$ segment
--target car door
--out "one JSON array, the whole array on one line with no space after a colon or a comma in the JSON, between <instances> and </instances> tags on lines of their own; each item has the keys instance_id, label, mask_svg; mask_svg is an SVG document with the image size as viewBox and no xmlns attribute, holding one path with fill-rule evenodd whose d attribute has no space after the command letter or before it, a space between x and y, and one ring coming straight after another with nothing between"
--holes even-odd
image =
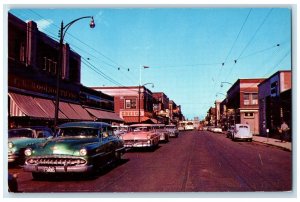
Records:
<instances>
[{"instance_id":1,"label":"car door","mask_svg":"<svg viewBox=\"0 0 300 202\"><path fill-rule=\"evenodd\" d=\"M103 127L105 128L102 128L102 147L104 148L105 156L104 154L104 159L105 163L106 163L110 162L113 158L114 152L115 151L114 148L113 135L113 131L107 127Z\"/></svg>"}]
</instances>

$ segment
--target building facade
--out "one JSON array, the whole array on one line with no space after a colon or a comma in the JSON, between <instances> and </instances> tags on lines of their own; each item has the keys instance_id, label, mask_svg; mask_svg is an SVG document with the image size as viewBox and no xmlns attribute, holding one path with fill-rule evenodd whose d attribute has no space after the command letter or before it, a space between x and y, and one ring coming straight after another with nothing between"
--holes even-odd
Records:
<instances>
[{"instance_id":1,"label":"building facade","mask_svg":"<svg viewBox=\"0 0 300 202\"><path fill-rule=\"evenodd\" d=\"M258 93L258 85L266 79L260 78L255 79L238 79L227 92L227 104L226 102L227 111L231 113L232 115L231 125L241 123L249 124L253 134L259 134L259 116Z\"/></svg>"},{"instance_id":2,"label":"building facade","mask_svg":"<svg viewBox=\"0 0 300 202\"><path fill-rule=\"evenodd\" d=\"M24 22L8 12L8 111L8 119L9 127L17 127L33 125L47 125L53 128L55 111L57 88L57 75L60 71L59 84L59 104L58 123L70 121L78 121L87 120L89 121L98 120L110 122L123 120L113 112L114 106L114 98L86 87L81 84L81 59L80 55L70 49L68 44L63 44L62 55L62 65L60 65L59 58L59 43L38 30L36 23L32 21Z\"/></svg>"},{"instance_id":3,"label":"building facade","mask_svg":"<svg viewBox=\"0 0 300 202\"><path fill-rule=\"evenodd\" d=\"M258 94L260 115L259 118L260 134L266 136L268 128L270 134L272 135L277 132L277 128L281 125L282 121L285 121L291 128L291 88L292 84L291 77L291 71L278 71L264 81L258 85Z\"/></svg>"},{"instance_id":4,"label":"building facade","mask_svg":"<svg viewBox=\"0 0 300 202\"><path fill-rule=\"evenodd\" d=\"M152 92L144 86L129 86L127 87L92 87L92 89L96 90L114 97L115 105L114 109L115 113L119 115L123 119L126 124L140 123L159 123L153 111L153 106L154 100Z\"/></svg>"}]
</instances>

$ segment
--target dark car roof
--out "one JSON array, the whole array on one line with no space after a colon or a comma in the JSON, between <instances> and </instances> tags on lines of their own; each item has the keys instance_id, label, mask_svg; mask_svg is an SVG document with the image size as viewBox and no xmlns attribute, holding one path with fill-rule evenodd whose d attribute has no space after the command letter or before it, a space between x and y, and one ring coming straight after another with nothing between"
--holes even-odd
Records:
<instances>
[{"instance_id":1,"label":"dark car roof","mask_svg":"<svg viewBox=\"0 0 300 202\"><path fill-rule=\"evenodd\" d=\"M19 128L14 128L9 130L25 130L23 129L27 130L31 129L32 130L46 130L53 131L51 129L46 126L26 126Z\"/></svg>"},{"instance_id":2,"label":"dark car roof","mask_svg":"<svg viewBox=\"0 0 300 202\"><path fill-rule=\"evenodd\" d=\"M58 127L61 128L75 127L92 128L101 128L111 126L110 124L103 122L93 122L88 121L84 122L71 122L62 124Z\"/></svg>"}]
</instances>

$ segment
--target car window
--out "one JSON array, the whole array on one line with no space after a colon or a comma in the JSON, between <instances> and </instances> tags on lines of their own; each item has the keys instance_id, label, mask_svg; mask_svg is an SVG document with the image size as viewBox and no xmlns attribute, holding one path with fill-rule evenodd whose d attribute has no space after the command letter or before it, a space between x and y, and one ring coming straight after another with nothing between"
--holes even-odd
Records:
<instances>
[{"instance_id":1,"label":"car window","mask_svg":"<svg viewBox=\"0 0 300 202\"><path fill-rule=\"evenodd\" d=\"M98 135L98 129L92 128L63 128L59 130L58 136L69 137L97 137Z\"/></svg>"},{"instance_id":2,"label":"car window","mask_svg":"<svg viewBox=\"0 0 300 202\"><path fill-rule=\"evenodd\" d=\"M33 138L33 132L32 130L22 129L18 129L14 130L9 130L8 135L9 138L18 137L22 137Z\"/></svg>"}]
</instances>

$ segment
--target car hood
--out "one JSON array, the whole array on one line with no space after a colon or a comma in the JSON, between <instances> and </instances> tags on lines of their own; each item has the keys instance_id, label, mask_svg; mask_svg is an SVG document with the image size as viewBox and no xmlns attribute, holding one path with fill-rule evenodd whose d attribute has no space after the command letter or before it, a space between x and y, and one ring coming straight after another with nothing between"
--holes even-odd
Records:
<instances>
[{"instance_id":1,"label":"car hood","mask_svg":"<svg viewBox=\"0 0 300 202\"><path fill-rule=\"evenodd\" d=\"M17 137L19 138L8 138L8 142L12 142L16 147L28 146L32 145L36 143L41 143L39 142L47 141L45 139L35 138Z\"/></svg>"},{"instance_id":2,"label":"car hood","mask_svg":"<svg viewBox=\"0 0 300 202\"><path fill-rule=\"evenodd\" d=\"M34 155L51 155L55 154L62 155L78 155L80 149L84 148L88 149L93 147L95 144L99 144L98 138L67 138L63 137L65 138L56 138L49 140L43 144L40 144L38 148L34 149L33 154Z\"/></svg>"}]
</instances>

